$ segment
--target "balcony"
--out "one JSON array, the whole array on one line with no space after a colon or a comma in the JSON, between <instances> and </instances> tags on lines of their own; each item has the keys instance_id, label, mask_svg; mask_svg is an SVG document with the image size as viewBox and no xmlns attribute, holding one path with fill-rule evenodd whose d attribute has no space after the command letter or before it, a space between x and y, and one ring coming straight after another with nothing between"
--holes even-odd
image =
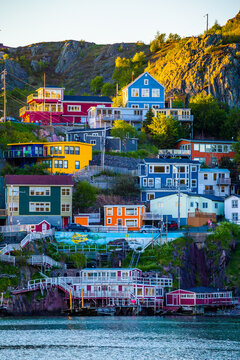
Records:
<instances>
[{"instance_id":1,"label":"balcony","mask_svg":"<svg viewBox=\"0 0 240 360\"><path fill-rule=\"evenodd\" d=\"M59 94L46 94L45 98L42 96L44 95L32 94L27 97L27 103L31 102L31 101L36 99L43 100L61 100L61 95Z\"/></svg>"},{"instance_id":2,"label":"balcony","mask_svg":"<svg viewBox=\"0 0 240 360\"><path fill-rule=\"evenodd\" d=\"M20 108L19 112L19 116L21 117L27 112L46 112L55 114L56 113L62 113L63 111L63 107L60 105L53 105L45 104L45 106L41 105L35 106L27 106Z\"/></svg>"},{"instance_id":3,"label":"balcony","mask_svg":"<svg viewBox=\"0 0 240 360\"><path fill-rule=\"evenodd\" d=\"M191 157L191 150L175 149L160 149L158 152L159 157L165 158L170 157L177 157L182 156L187 157Z\"/></svg>"},{"instance_id":4,"label":"balcony","mask_svg":"<svg viewBox=\"0 0 240 360\"><path fill-rule=\"evenodd\" d=\"M178 191L178 185L163 185L161 186L142 186L141 185L140 190L155 191ZM181 184L180 186L180 190L182 191L186 191L191 190L187 185Z\"/></svg>"},{"instance_id":5,"label":"balcony","mask_svg":"<svg viewBox=\"0 0 240 360\"><path fill-rule=\"evenodd\" d=\"M42 154L37 154L32 151L16 150L8 150L3 152L5 153L3 154L5 159L25 158L38 158L47 157L41 153Z\"/></svg>"},{"instance_id":6,"label":"balcony","mask_svg":"<svg viewBox=\"0 0 240 360\"><path fill-rule=\"evenodd\" d=\"M101 115L97 116L97 121L109 121L111 122L117 120L132 121L136 121L141 122L143 119L143 115L127 115L123 114L119 115L114 114L116 115Z\"/></svg>"},{"instance_id":7,"label":"balcony","mask_svg":"<svg viewBox=\"0 0 240 360\"><path fill-rule=\"evenodd\" d=\"M212 189L208 190L204 190L203 193L203 194L208 195L214 195L214 190Z\"/></svg>"},{"instance_id":8,"label":"balcony","mask_svg":"<svg viewBox=\"0 0 240 360\"><path fill-rule=\"evenodd\" d=\"M226 185L224 186L231 185L231 178L218 178L217 181L217 185L221 186L222 185Z\"/></svg>"},{"instance_id":9,"label":"balcony","mask_svg":"<svg viewBox=\"0 0 240 360\"><path fill-rule=\"evenodd\" d=\"M177 119L179 121L193 122L194 118L194 116L192 115L174 115L173 118Z\"/></svg>"},{"instance_id":10,"label":"balcony","mask_svg":"<svg viewBox=\"0 0 240 360\"><path fill-rule=\"evenodd\" d=\"M162 219L162 215L158 214L150 213L145 213L143 216L143 220L160 220Z\"/></svg>"}]
</instances>

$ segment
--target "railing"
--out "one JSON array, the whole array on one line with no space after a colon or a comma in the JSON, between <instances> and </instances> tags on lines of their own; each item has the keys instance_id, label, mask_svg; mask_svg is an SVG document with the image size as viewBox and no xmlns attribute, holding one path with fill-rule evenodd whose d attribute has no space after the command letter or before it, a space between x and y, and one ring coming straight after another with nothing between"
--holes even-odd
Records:
<instances>
[{"instance_id":1,"label":"railing","mask_svg":"<svg viewBox=\"0 0 240 360\"><path fill-rule=\"evenodd\" d=\"M34 99L38 99L38 94L32 94L28 96L27 97L27 103Z\"/></svg>"},{"instance_id":2,"label":"railing","mask_svg":"<svg viewBox=\"0 0 240 360\"><path fill-rule=\"evenodd\" d=\"M59 262L56 261L50 257L46 255L32 255L28 261L29 264L34 265L46 265L52 267L57 267L62 268L62 267L66 268L66 267L65 263L64 266Z\"/></svg>"},{"instance_id":3,"label":"railing","mask_svg":"<svg viewBox=\"0 0 240 360\"><path fill-rule=\"evenodd\" d=\"M177 191L178 189L178 185L167 185L151 186L146 186L146 187L142 185L141 187L140 185L140 190L146 190L150 191L162 190L173 191ZM189 189L191 188L186 185L180 185L180 190L182 191L191 190Z\"/></svg>"},{"instance_id":4,"label":"railing","mask_svg":"<svg viewBox=\"0 0 240 360\"><path fill-rule=\"evenodd\" d=\"M214 190L213 189L211 190L205 190L204 189L203 194L208 195L213 195L214 194Z\"/></svg>"},{"instance_id":5,"label":"railing","mask_svg":"<svg viewBox=\"0 0 240 360\"><path fill-rule=\"evenodd\" d=\"M101 219L100 213L79 213L74 216L76 217L80 216L84 216L88 217L89 224L90 223L99 223L100 221L100 217Z\"/></svg>"},{"instance_id":6,"label":"railing","mask_svg":"<svg viewBox=\"0 0 240 360\"><path fill-rule=\"evenodd\" d=\"M34 99L38 99L45 100L43 99L47 100L56 99L60 100L61 99L61 95L59 94L52 94L49 96L45 96L45 98L42 96L44 95L32 94L27 97L27 102L29 102Z\"/></svg>"},{"instance_id":7,"label":"railing","mask_svg":"<svg viewBox=\"0 0 240 360\"><path fill-rule=\"evenodd\" d=\"M51 105L46 105L44 106L25 106L21 108L20 107L19 113L20 117L25 114L25 112L29 111L34 112L45 112L58 113L62 113L63 111L63 107L58 105L56 108L51 108Z\"/></svg>"},{"instance_id":8,"label":"railing","mask_svg":"<svg viewBox=\"0 0 240 360\"><path fill-rule=\"evenodd\" d=\"M7 255L0 255L0 261L4 262L8 262L13 264L14 266L15 264L15 256Z\"/></svg>"},{"instance_id":9,"label":"railing","mask_svg":"<svg viewBox=\"0 0 240 360\"><path fill-rule=\"evenodd\" d=\"M186 156L190 156L191 154L191 150L175 149L160 149L158 152L159 155L163 155L180 156L184 155Z\"/></svg>"},{"instance_id":10,"label":"railing","mask_svg":"<svg viewBox=\"0 0 240 360\"><path fill-rule=\"evenodd\" d=\"M145 213L144 215L143 213L143 220L160 220L162 219L162 215L160 214L149 213Z\"/></svg>"},{"instance_id":11,"label":"railing","mask_svg":"<svg viewBox=\"0 0 240 360\"><path fill-rule=\"evenodd\" d=\"M74 176L79 178L84 177L90 177L102 171L106 170L121 174L128 174L134 176L138 176L139 174L138 170L130 170L127 168L122 168L110 166L102 166L95 165L91 166L88 166L82 169L78 172L74 174Z\"/></svg>"},{"instance_id":12,"label":"railing","mask_svg":"<svg viewBox=\"0 0 240 360\"><path fill-rule=\"evenodd\" d=\"M217 181L217 185L231 185L231 178L218 178Z\"/></svg>"},{"instance_id":13,"label":"railing","mask_svg":"<svg viewBox=\"0 0 240 360\"><path fill-rule=\"evenodd\" d=\"M192 121L194 120L194 116L192 115L173 115L173 118L175 118L179 121Z\"/></svg>"},{"instance_id":14,"label":"railing","mask_svg":"<svg viewBox=\"0 0 240 360\"><path fill-rule=\"evenodd\" d=\"M97 121L113 121L117 120L134 121L142 121L143 119L143 115L136 115L132 114L132 115L121 114L119 115L101 115L97 116Z\"/></svg>"},{"instance_id":15,"label":"railing","mask_svg":"<svg viewBox=\"0 0 240 360\"><path fill-rule=\"evenodd\" d=\"M43 153L37 154L32 151L14 150L6 150L3 155L5 159L12 158L30 158L47 157L47 155L43 155Z\"/></svg>"}]
</instances>

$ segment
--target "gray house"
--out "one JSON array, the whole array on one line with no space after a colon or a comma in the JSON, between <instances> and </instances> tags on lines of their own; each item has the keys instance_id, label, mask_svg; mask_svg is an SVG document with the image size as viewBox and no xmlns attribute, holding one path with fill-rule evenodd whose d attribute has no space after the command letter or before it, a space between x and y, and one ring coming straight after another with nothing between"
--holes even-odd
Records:
<instances>
[{"instance_id":1,"label":"gray house","mask_svg":"<svg viewBox=\"0 0 240 360\"><path fill-rule=\"evenodd\" d=\"M132 151L137 151L137 146L138 138L127 138L126 143L126 150L124 142L120 138L116 138L111 136L111 127L106 128L82 129L77 129L69 130L67 134L67 141L78 141L88 143L95 145L92 150L102 151L104 146L104 139L105 141L105 151L115 151L119 152Z\"/></svg>"}]
</instances>

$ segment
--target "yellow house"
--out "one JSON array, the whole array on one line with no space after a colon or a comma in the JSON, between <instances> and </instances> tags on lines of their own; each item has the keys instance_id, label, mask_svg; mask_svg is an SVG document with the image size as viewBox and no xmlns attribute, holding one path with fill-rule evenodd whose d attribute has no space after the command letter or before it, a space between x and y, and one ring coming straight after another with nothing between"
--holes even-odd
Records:
<instances>
[{"instance_id":1,"label":"yellow house","mask_svg":"<svg viewBox=\"0 0 240 360\"><path fill-rule=\"evenodd\" d=\"M44 164L51 173L56 173L73 174L78 172L86 166L88 166L90 161L92 160L92 147L95 145L74 141L67 142L37 142L8 144L9 151L8 149L4 155L7 160L15 165L19 166L30 165L34 163L39 163Z\"/></svg>"}]
</instances>

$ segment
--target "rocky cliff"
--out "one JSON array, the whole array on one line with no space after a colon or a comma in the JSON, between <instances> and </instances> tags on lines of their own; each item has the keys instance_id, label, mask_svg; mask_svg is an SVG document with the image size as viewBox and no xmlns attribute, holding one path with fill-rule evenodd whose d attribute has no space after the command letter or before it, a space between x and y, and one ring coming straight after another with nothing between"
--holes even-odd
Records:
<instances>
[{"instance_id":1,"label":"rocky cliff","mask_svg":"<svg viewBox=\"0 0 240 360\"><path fill-rule=\"evenodd\" d=\"M236 105L240 107L240 90L239 86L240 78L240 11L236 17L228 21L225 26L210 29L209 34L196 37L190 37L175 41L164 42L157 53L151 54L149 46L141 43L125 43L109 45L98 45L84 41L66 40L68 41L32 44L28 46L15 48L1 48L0 71L6 66L8 73L8 84L9 88L26 86L26 82L34 87L27 88L31 90L35 87L43 85L43 73L46 73L46 85L64 86L67 91L73 89L76 94L90 93L90 82L94 77L99 75L103 76L104 82L111 82L115 64L116 57L132 58L136 52L145 51L145 69L153 75L165 86L167 94L177 93L184 94L188 97L207 89L209 78L211 93L219 100L227 103L231 106Z\"/></svg>"}]
</instances>

